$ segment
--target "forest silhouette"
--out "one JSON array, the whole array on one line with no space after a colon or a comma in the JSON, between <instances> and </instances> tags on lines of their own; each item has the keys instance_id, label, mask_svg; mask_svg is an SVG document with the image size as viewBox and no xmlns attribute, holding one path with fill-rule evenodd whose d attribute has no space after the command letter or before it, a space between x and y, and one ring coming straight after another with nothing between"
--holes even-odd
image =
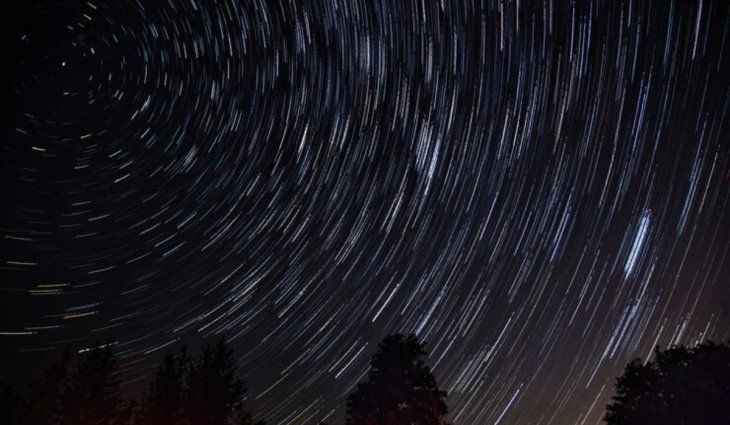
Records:
<instances>
[{"instance_id":1,"label":"forest silhouette","mask_svg":"<svg viewBox=\"0 0 730 425\"><path fill-rule=\"evenodd\" d=\"M166 355L157 367L142 395L136 400L125 400L120 393L121 374L117 357L112 344L99 345L72 354L69 349L22 393L7 386L0 395L0 423L11 425L264 425L261 412L251 412L244 404L246 392L243 379L239 376L235 353L223 337L212 343L208 343L195 355L191 355L185 346ZM730 346L709 341L691 348L679 346L662 351L657 348L653 360L644 363L639 358L630 362L621 376L616 379L616 392L606 409L604 420L610 425L667 424L730 424ZM346 398L346 425L447 425L447 393L439 388L427 364L427 352L414 335L393 334L386 337L379 345L372 358L368 374Z\"/></svg>"},{"instance_id":2,"label":"forest silhouette","mask_svg":"<svg viewBox=\"0 0 730 425\"><path fill-rule=\"evenodd\" d=\"M616 393L606 409L605 421L610 425L669 424L696 425L730 424L730 346L709 341L691 348L679 346L663 351L656 348L654 359L646 364L637 358L627 365L624 372L616 381Z\"/></svg>"}]
</instances>

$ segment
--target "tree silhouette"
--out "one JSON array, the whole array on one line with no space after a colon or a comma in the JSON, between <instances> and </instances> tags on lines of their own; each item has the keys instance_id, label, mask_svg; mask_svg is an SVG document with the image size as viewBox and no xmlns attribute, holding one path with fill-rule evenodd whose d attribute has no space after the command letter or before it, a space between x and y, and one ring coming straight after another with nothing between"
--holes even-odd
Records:
<instances>
[{"instance_id":1,"label":"tree silhouette","mask_svg":"<svg viewBox=\"0 0 730 425\"><path fill-rule=\"evenodd\" d=\"M64 404L63 408L65 420L63 423L93 425L114 425L126 423L129 419L128 407L119 393L120 376L116 356L110 343L102 346L97 345L81 354L78 358L75 365L68 378L65 395L62 399Z\"/></svg>"},{"instance_id":2,"label":"tree silhouette","mask_svg":"<svg viewBox=\"0 0 730 425\"><path fill-rule=\"evenodd\" d=\"M119 373L116 358L111 345L101 346L97 345L79 355L73 363L68 349L60 360L49 367L41 379L31 385L27 398L19 416L23 425L68 425L76 424L95 425L122 425L130 420L130 407L119 394Z\"/></svg>"},{"instance_id":3,"label":"tree silhouette","mask_svg":"<svg viewBox=\"0 0 730 425\"><path fill-rule=\"evenodd\" d=\"M143 399L142 418L136 421L141 425L184 424L185 420L183 408L187 394L186 379L192 364L187 354L185 346L177 354L168 353L159 365Z\"/></svg>"},{"instance_id":4,"label":"tree silhouette","mask_svg":"<svg viewBox=\"0 0 730 425\"><path fill-rule=\"evenodd\" d=\"M20 416L22 423L28 425L54 425L62 423L65 421L64 415L63 402L66 397L67 385L67 379L69 374L70 358L70 353L67 349L59 360L47 368L42 378L31 384L28 394L26 402Z\"/></svg>"},{"instance_id":5,"label":"tree silhouette","mask_svg":"<svg viewBox=\"0 0 730 425\"><path fill-rule=\"evenodd\" d=\"M367 380L358 384L357 388L347 399L347 425L440 425L445 423L443 417L448 412L445 400L447 393L438 389L435 379L424 360L427 353L414 335L395 334L386 337L380 344L372 359Z\"/></svg>"},{"instance_id":6,"label":"tree silhouette","mask_svg":"<svg viewBox=\"0 0 730 425\"><path fill-rule=\"evenodd\" d=\"M730 423L730 346L708 342L692 348L680 346L663 351L655 349L655 359L645 365L637 358L627 365L623 375L616 379L616 394L607 408L605 419L609 425L625 425L654 423L661 424L711 424Z\"/></svg>"},{"instance_id":7,"label":"tree silhouette","mask_svg":"<svg viewBox=\"0 0 730 425\"><path fill-rule=\"evenodd\" d=\"M227 344L224 338L220 338L215 344L207 344L198 358L192 366L187 377L188 399L185 404L185 412L189 425L227 425L230 421L238 417L241 411L244 388L243 380L237 378L236 371L237 367L232 350Z\"/></svg>"},{"instance_id":8,"label":"tree silhouette","mask_svg":"<svg viewBox=\"0 0 730 425\"><path fill-rule=\"evenodd\" d=\"M134 425L263 425L263 421L255 421L250 413L242 408L244 389L243 380L237 377L237 367L233 351L222 337L214 344L206 344L199 355L190 359L184 346L178 353L169 353L159 365L143 398L142 409Z\"/></svg>"},{"instance_id":9,"label":"tree silhouette","mask_svg":"<svg viewBox=\"0 0 730 425\"><path fill-rule=\"evenodd\" d=\"M20 396L8 389L0 393L0 425L49 425L264 425L264 421L256 421L250 413L242 408L244 389L243 382L236 374L237 364L231 349L222 338L215 343L205 345L199 356L191 359L183 347L179 352L168 354L159 365L140 402L126 402L119 393L120 375L116 356L110 344L85 350L74 358L67 349L61 359L50 366L39 380L31 384L27 396Z\"/></svg>"}]
</instances>

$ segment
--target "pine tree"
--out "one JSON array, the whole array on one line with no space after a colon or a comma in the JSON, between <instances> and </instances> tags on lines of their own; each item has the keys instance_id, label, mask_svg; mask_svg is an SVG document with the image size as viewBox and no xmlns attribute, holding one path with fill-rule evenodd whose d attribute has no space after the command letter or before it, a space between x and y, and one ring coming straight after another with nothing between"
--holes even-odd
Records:
<instances>
[{"instance_id":1,"label":"pine tree","mask_svg":"<svg viewBox=\"0 0 730 425\"><path fill-rule=\"evenodd\" d=\"M82 424L87 425L116 425L126 423L128 410L119 393L120 377L116 357L111 344L101 346L97 345L79 356L74 368L68 378L67 388L62 398L63 404L63 415L62 425Z\"/></svg>"},{"instance_id":2,"label":"pine tree","mask_svg":"<svg viewBox=\"0 0 730 425\"><path fill-rule=\"evenodd\" d=\"M226 343L225 339L221 338L214 344L207 344L191 369L187 380L188 394L188 401L185 405L187 418L189 425L225 425L237 416L241 407L244 391L244 382L236 376L237 365L232 350Z\"/></svg>"},{"instance_id":3,"label":"pine tree","mask_svg":"<svg viewBox=\"0 0 730 425\"><path fill-rule=\"evenodd\" d=\"M142 425L176 425L185 423L183 406L187 393L185 381L191 366L190 359L187 355L185 346L176 354L170 353L166 356L158 367L144 397L142 418L138 420Z\"/></svg>"},{"instance_id":4,"label":"pine tree","mask_svg":"<svg viewBox=\"0 0 730 425\"><path fill-rule=\"evenodd\" d=\"M41 379L32 384L27 397L15 397L12 392L0 393L0 423L11 425L19 419L21 425L263 425L263 421L255 421L250 413L242 408L244 390L243 381L236 376L237 364L232 350L221 337L217 343L206 345L199 356L194 359L189 358L184 348L177 353L167 355L157 369L139 405L135 402L125 402L119 392L120 378L116 355L109 344L83 351L72 363L68 350L61 360L49 367Z\"/></svg>"},{"instance_id":5,"label":"pine tree","mask_svg":"<svg viewBox=\"0 0 730 425\"><path fill-rule=\"evenodd\" d=\"M21 421L24 425L56 425L61 424L64 419L63 401L66 396L68 376L71 356L68 350L66 350L60 360L50 366L45 372L42 378L31 384L25 405L20 415Z\"/></svg>"},{"instance_id":6,"label":"pine tree","mask_svg":"<svg viewBox=\"0 0 730 425\"><path fill-rule=\"evenodd\" d=\"M358 384L356 391L347 398L347 425L440 425L445 423L443 417L448 411L445 403L446 393L438 389L435 379L424 360L426 352L415 336L398 334L388 336L380 343L378 351L373 357L367 380Z\"/></svg>"}]
</instances>

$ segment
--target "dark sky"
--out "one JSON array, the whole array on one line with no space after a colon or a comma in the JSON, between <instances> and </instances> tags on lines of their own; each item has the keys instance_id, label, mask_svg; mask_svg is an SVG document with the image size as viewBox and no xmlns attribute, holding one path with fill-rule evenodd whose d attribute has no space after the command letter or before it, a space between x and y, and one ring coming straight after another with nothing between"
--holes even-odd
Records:
<instances>
[{"instance_id":1,"label":"dark sky","mask_svg":"<svg viewBox=\"0 0 730 425\"><path fill-rule=\"evenodd\" d=\"M27 381L67 344L81 350L99 340L114 343L125 367L125 392L134 393L161 355L185 341L194 346L223 333L231 339L249 386L249 405L273 424L306 424L322 419L342 421L344 397L363 376L377 343L389 332L414 332L426 345L438 382L449 394L450 418L458 424L598 424L616 377L631 357L649 358L653 346L730 339L730 125L730 66L730 10L724 1L454 1L92 0L18 2L18 10L4 11L4 37L12 46L2 54L3 111L0 144L2 166L0 296L0 344L3 382Z\"/></svg>"}]
</instances>

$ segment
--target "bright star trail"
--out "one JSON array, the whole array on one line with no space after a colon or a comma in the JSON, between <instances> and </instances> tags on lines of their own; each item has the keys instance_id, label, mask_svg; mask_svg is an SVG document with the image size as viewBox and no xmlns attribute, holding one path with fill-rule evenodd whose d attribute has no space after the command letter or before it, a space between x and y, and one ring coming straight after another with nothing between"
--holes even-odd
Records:
<instances>
[{"instance_id":1,"label":"bright star trail","mask_svg":"<svg viewBox=\"0 0 730 425\"><path fill-rule=\"evenodd\" d=\"M599 424L617 376L630 358L650 356L654 346L730 339L730 96L730 9L723 1L295 1L233 0L103 1L36 2L16 18L11 51L3 56L2 181L0 341L5 379L25 379L65 347L112 341L122 359L126 392L137 391L162 355L186 341L194 346L220 333L232 338L249 391L247 405L271 424L343 423L345 397L365 373L378 341L391 332L414 332L426 345L439 386L448 392L449 417L455 424Z\"/></svg>"}]
</instances>

